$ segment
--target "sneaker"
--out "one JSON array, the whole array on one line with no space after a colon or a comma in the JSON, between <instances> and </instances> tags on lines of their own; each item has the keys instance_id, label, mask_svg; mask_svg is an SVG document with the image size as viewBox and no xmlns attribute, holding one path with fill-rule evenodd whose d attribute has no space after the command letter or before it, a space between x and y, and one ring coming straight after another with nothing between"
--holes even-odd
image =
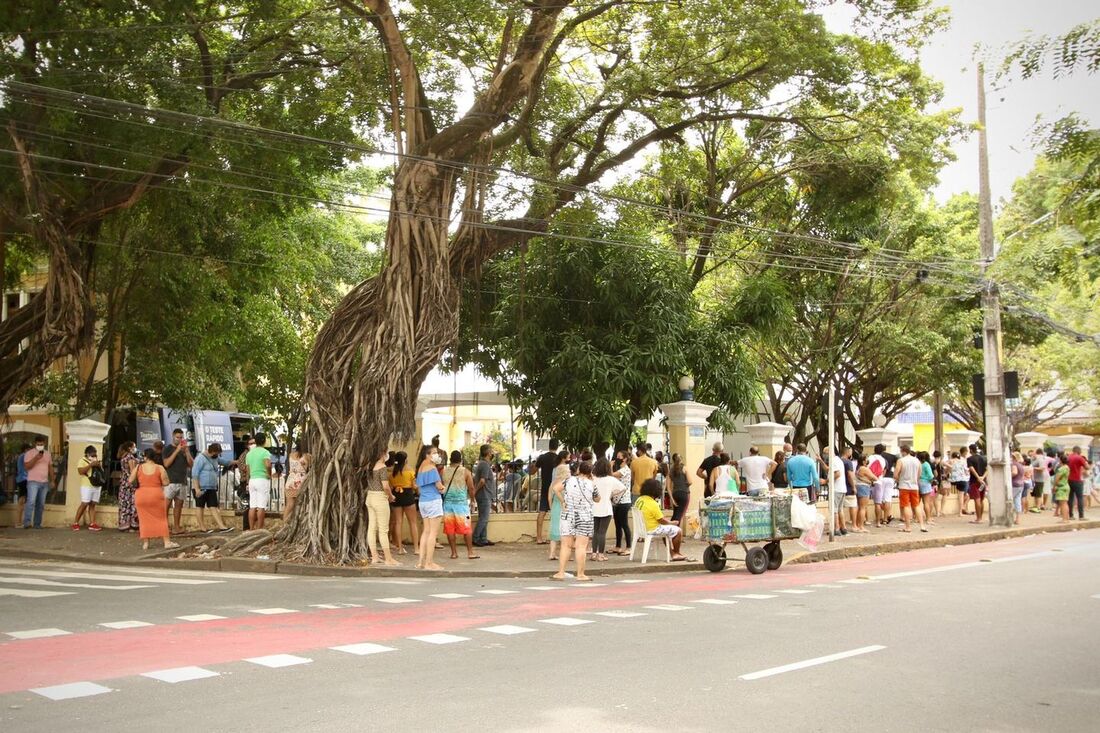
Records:
<instances>
[{"instance_id":1,"label":"sneaker","mask_svg":"<svg viewBox=\"0 0 1100 733\"><path fill-rule=\"evenodd\" d=\"M79 524L75 523L71 525L71 529L74 531L79 531L81 527Z\"/></svg>"},{"instance_id":2,"label":"sneaker","mask_svg":"<svg viewBox=\"0 0 1100 733\"><path fill-rule=\"evenodd\" d=\"M102 530L102 528L97 524L93 523L88 526L89 531L92 531L97 532Z\"/></svg>"}]
</instances>

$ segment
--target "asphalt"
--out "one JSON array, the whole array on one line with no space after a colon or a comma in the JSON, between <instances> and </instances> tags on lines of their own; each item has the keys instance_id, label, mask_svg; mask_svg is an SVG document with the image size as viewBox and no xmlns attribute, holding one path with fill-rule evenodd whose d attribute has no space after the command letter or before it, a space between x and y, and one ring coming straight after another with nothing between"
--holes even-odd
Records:
<instances>
[{"instance_id":1,"label":"asphalt","mask_svg":"<svg viewBox=\"0 0 1100 733\"><path fill-rule=\"evenodd\" d=\"M110 588L25 585L71 595L32 598L0 596L0 640L27 628L57 628L68 635L0 642L0 728L44 732L60 728L189 730L428 730L473 726L483 730L715 731L746 727L817 731L1094 731L1100 690L1096 617L1100 602L1100 530L790 566L758 577L744 572L653 575L634 584L611 578L601 585L534 583L521 579L433 578L429 579L323 578L172 571L8 559L0 562L0 587L15 587L8 577ZM52 700L28 689L78 680L101 685L111 691L81 699ZM141 673L196 665L210 677L171 684ZM251 655L292 654L300 663L276 669L246 661ZM383 645L391 650L362 656L328 648L353 642ZM416 637L440 632L460 639L438 646ZM127 574L150 578L147 587L119 590L138 581L109 579ZM204 613L225 619L191 624L175 617ZM108 631L101 624L130 620L149 626ZM527 630L512 636L485 631L505 623ZM549 622L564 617L586 622L567 627ZM799 666L824 656L835 660L813 666ZM255 613L273 607L286 611L278 616Z\"/></svg>"}]
</instances>

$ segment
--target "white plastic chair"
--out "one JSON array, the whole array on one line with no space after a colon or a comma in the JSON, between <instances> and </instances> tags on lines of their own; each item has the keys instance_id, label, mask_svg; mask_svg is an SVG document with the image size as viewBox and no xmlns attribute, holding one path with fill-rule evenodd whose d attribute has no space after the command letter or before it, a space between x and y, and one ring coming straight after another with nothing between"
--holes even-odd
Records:
<instances>
[{"instance_id":1,"label":"white plastic chair","mask_svg":"<svg viewBox=\"0 0 1100 733\"><path fill-rule=\"evenodd\" d=\"M633 561L636 548L640 542L644 543L641 560L641 564L646 564L653 539L664 540L666 552L666 562L671 563L671 538L667 536L655 536L646 531L646 526L642 512L635 507L631 507L631 514L634 531L629 561Z\"/></svg>"}]
</instances>

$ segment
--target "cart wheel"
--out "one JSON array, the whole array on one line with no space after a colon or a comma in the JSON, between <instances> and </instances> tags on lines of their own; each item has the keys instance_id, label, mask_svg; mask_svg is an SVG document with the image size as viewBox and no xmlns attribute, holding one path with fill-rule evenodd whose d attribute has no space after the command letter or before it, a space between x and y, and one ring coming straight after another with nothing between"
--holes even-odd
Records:
<instances>
[{"instance_id":1,"label":"cart wheel","mask_svg":"<svg viewBox=\"0 0 1100 733\"><path fill-rule=\"evenodd\" d=\"M781 566L783 559L783 553L779 542L771 542L764 546L768 557L767 570L773 570L777 569Z\"/></svg>"},{"instance_id":2,"label":"cart wheel","mask_svg":"<svg viewBox=\"0 0 1100 733\"><path fill-rule=\"evenodd\" d=\"M767 552L762 547L754 547L748 550L745 559L746 566L750 573L755 574L763 574L768 568L769 561Z\"/></svg>"},{"instance_id":3,"label":"cart wheel","mask_svg":"<svg viewBox=\"0 0 1100 733\"><path fill-rule=\"evenodd\" d=\"M705 568L711 572L719 572L725 568L727 560L724 547L717 545L711 544L704 550L703 557L703 563Z\"/></svg>"}]
</instances>

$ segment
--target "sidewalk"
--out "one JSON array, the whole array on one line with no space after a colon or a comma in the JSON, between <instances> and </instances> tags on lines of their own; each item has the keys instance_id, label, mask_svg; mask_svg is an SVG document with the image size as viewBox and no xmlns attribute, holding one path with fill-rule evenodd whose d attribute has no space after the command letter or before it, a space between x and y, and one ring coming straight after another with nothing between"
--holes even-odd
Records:
<instances>
[{"instance_id":1,"label":"sidewalk","mask_svg":"<svg viewBox=\"0 0 1100 733\"><path fill-rule=\"evenodd\" d=\"M109 564L134 564L175 569L245 571L321 576L342 575L368 575L377 577L422 576L427 574L415 569L415 554L397 556L403 567L385 568L312 566L254 558L218 558L216 552L204 552L208 557L194 557L203 544L211 551L232 535L181 534L173 537L183 548L166 551L155 544L145 553L137 534L106 530L97 533L56 529L28 530L5 528L0 529L0 557L20 557ZM992 529L985 525L968 524L969 517L945 517L925 535L915 529L910 535L898 531L899 521L866 534L850 534L830 543L826 537L814 552L806 552L796 541L783 542L785 564L833 560L845 558L989 541L1030 534L1100 528L1100 510L1094 508L1090 518L1061 525L1048 513L1023 515L1020 526L1012 529ZM457 560L448 559L448 549L438 550L435 558L447 569L438 575L457 577L546 577L556 571L557 563L547 560L547 547L526 543L508 543L479 549L480 559L468 560L462 547ZM591 575L613 575L670 572L706 572L700 561L705 543L688 539L684 544L684 553L696 562L665 563L659 547L654 545L647 565L614 556L607 562L588 564ZM740 562L744 554L738 546L727 547L730 562L726 567L745 572Z\"/></svg>"}]
</instances>

